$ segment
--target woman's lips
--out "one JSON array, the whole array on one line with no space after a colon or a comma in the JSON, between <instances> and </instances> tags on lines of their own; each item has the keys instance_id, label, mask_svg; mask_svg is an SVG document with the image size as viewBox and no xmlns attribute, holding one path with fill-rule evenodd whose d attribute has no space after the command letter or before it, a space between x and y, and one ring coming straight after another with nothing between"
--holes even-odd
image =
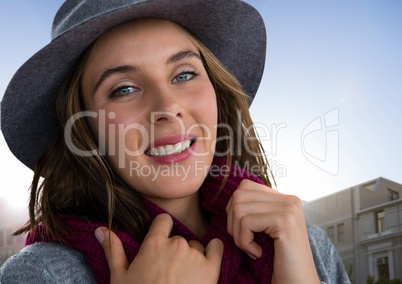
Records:
<instances>
[{"instance_id":1,"label":"woman's lips","mask_svg":"<svg viewBox=\"0 0 402 284\"><path fill-rule=\"evenodd\" d=\"M161 157L171 155L175 155L180 153L188 149L195 140L195 138L190 138L192 139L187 139L174 144L169 144L152 147L145 151L145 154L152 157Z\"/></svg>"},{"instance_id":2,"label":"woman's lips","mask_svg":"<svg viewBox=\"0 0 402 284\"><path fill-rule=\"evenodd\" d=\"M193 153L196 142L196 137L182 134L181 134L160 138L152 142L145 152L145 154L155 162L164 164L175 163L180 162L190 157Z\"/></svg>"}]
</instances>

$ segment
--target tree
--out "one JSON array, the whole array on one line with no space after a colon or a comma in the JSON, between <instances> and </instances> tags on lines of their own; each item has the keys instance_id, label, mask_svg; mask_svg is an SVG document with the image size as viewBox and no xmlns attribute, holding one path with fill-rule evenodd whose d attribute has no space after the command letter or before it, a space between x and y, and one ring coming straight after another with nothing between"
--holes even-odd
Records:
<instances>
[{"instance_id":1,"label":"tree","mask_svg":"<svg viewBox=\"0 0 402 284\"><path fill-rule=\"evenodd\" d=\"M368 276L366 282L366 284L375 284L375 282L373 276L369 275Z\"/></svg>"},{"instance_id":2,"label":"tree","mask_svg":"<svg viewBox=\"0 0 402 284\"><path fill-rule=\"evenodd\" d=\"M374 277L370 275L367 277L366 284L402 284L402 281L399 279L393 278L395 279L390 279L384 276L380 276L378 280L376 281L374 281Z\"/></svg>"}]
</instances>

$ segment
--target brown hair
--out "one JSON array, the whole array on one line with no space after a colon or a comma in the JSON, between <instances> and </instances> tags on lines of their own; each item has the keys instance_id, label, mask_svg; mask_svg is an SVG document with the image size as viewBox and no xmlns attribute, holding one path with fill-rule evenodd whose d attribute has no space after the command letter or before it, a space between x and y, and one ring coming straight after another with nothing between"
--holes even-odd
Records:
<instances>
[{"instance_id":1,"label":"brown hair","mask_svg":"<svg viewBox=\"0 0 402 284\"><path fill-rule=\"evenodd\" d=\"M57 102L57 112L60 122L60 130L56 140L48 149L37 163L31 188L29 207L29 222L15 234L29 231L42 222L54 238L63 241L66 234L70 233L75 228L69 228L63 221L62 214L71 214L90 222L106 222L110 228L118 228L133 236L138 240L142 240L148 230L150 223L148 216L137 192L129 187L109 166L104 157L98 154L96 139L86 119L77 119L72 126L70 136L75 146L79 149L89 151L94 150L97 154L85 157L72 153L65 144L64 137L64 127L70 118L85 109L80 92L80 81L86 64L93 48L93 44L84 52L70 72L60 90ZM229 134L229 129L218 127L217 136L216 153L225 157L228 165L235 162L242 167L253 165L254 173L260 177L266 185L271 186L268 174L269 167L261 144L258 138L251 119L248 108L247 98L238 81L200 41L182 29L185 34L198 49L204 62L204 66L214 87L217 96L218 114L218 125L230 125L233 132ZM233 139L219 139L219 137L232 137Z\"/></svg>"}]
</instances>

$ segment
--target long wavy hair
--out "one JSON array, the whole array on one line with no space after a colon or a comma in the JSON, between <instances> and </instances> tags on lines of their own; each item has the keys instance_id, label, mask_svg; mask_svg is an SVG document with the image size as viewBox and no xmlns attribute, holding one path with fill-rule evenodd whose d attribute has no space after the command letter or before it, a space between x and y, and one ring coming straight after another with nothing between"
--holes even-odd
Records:
<instances>
[{"instance_id":1,"label":"long wavy hair","mask_svg":"<svg viewBox=\"0 0 402 284\"><path fill-rule=\"evenodd\" d=\"M81 80L85 67L94 45L93 43L79 58L65 80L59 92L57 100L57 114L60 122L59 132L56 139L39 160L34 170L34 175L30 190L29 215L29 220L25 226L18 230L15 234L20 234L31 230L40 223L44 224L52 236L62 242L66 241L63 236L72 232L75 228L69 228L63 221L62 214L73 215L89 222L102 222L108 224L109 228L118 228L131 235L138 240L142 240L149 229L150 221L141 200L141 196L133 189L128 186L110 167L104 156L100 155L97 145L97 140L86 119L78 119L73 124L69 136L76 148L86 151L94 151L95 155L85 156L77 155L71 152L64 141L65 126L70 118L85 109L80 88ZM178 26L185 35L198 49L209 77L216 92L218 112L218 125L226 125L231 127L218 127L217 134L216 154L224 157L228 165L235 163L239 166L247 168L252 165L254 174L258 176L266 185L271 186L269 176L270 170L266 156L253 124L249 111L248 98L237 79L225 68L208 48L186 30ZM218 139L223 137L231 137L231 139Z\"/></svg>"}]
</instances>

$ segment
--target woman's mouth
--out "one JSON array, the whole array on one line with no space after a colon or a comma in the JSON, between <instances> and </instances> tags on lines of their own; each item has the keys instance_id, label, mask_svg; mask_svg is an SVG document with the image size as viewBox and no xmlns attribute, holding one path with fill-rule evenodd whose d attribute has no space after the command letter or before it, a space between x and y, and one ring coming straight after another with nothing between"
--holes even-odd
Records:
<instances>
[{"instance_id":1,"label":"woman's mouth","mask_svg":"<svg viewBox=\"0 0 402 284\"><path fill-rule=\"evenodd\" d=\"M188 149L194 143L195 139L196 138L190 138L192 139L187 139L185 140L172 145L169 144L156 147L152 147L149 149L145 151L145 154L152 157L161 157L171 155L175 155L180 153Z\"/></svg>"}]
</instances>

